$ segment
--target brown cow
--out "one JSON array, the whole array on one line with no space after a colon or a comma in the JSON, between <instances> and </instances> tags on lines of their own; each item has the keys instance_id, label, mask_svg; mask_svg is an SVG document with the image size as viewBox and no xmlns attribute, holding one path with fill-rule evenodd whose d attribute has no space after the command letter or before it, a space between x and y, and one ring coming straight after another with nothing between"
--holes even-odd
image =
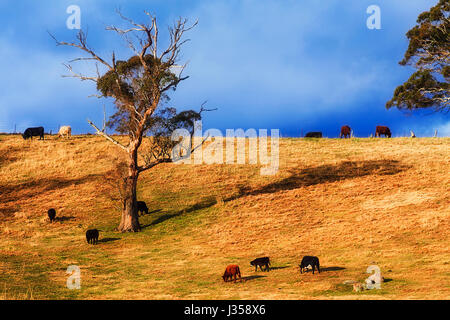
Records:
<instances>
[{"instance_id":1,"label":"brown cow","mask_svg":"<svg viewBox=\"0 0 450 320\"><path fill-rule=\"evenodd\" d=\"M238 265L228 265L226 268L226 269L223 276L222 277L225 282L229 281L228 280L228 279L232 280L232 279L234 275L234 282L236 282L236 278L238 275L240 280L242 283L242 280L240 270Z\"/></svg>"},{"instance_id":2,"label":"brown cow","mask_svg":"<svg viewBox=\"0 0 450 320\"><path fill-rule=\"evenodd\" d=\"M344 135L345 138L350 138L351 136L351 128L347 125L345 125L341 127L340 137L341 139Z\"/></svg>"},{"instance_id":3,"label":"brown cow","mask_svg":"<svg viewBox=\"0 0 450 320\"><path fill-rule=\"evenodd\" d=\"M386 126L377 126L376 129L375 137L380 137L381 135L385 135L385 137L387 137L391 138L391 133L390 129Z\"/></svg>"}]
</instances>

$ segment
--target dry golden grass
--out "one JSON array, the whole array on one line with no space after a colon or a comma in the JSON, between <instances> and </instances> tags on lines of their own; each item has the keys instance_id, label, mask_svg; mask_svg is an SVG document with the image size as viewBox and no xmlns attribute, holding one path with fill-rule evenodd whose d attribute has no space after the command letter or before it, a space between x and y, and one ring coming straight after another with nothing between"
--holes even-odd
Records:
<instances>
[{"instance_id":1,"label":"dry golden grass","mask_svg":"<svg viewBox=\"0 0 450 320\"><path fill-rule=\"evenodd\" d=\"M0 299L335 299L450 299L450 254L449 250L450 194L450 138L419 138L323 140L280 139L280 169L276 176L261 176L257 165L185 165L165 164L140 176L139 198L146 201L152 214L141 218L143 232L134 234L121 234L114 231L121 214L109 195L115 191L104 181L120 158L120 150L98 136L76 136L70 140L51 138L45 141L23 141L20 136L0 136ZM364 281L366 268L377 263L388 282L382 283L382 289L355 293L345 280ZM317 255L324 270L321 274L300 274L297 266L303 255ZM65 269L73 263L81 267L82 290L67 290ZM220 276L228 263L238 263L246 281L236 284L223 282ZM268 273L254 272L248 261L263 255L270 255L274 270ZM97 247L85 244L84 233L88 227L99 227L103 241ZM59 221L49 225L45 212L51 207L56 208Z\"/></svg>"}]
</instances>

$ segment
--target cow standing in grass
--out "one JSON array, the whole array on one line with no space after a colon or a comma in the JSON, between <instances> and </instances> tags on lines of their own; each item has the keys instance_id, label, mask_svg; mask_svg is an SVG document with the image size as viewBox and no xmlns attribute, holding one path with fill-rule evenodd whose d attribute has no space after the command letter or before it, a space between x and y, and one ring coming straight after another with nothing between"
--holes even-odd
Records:
<instances>
[{"instance_id":1,"label":"cow standing in grass","mask_svg":"<svg viewBox=\"0 0 450 320\"><path fill-rule=\"evenodd\" d=\"M318 257L312 256L304 256L302 259L300 266L299 264L300 269L300 273L303 273L304 269L306 270L308 266L311 266L313 275L316 267L317 269L320 274L320 266Z\"/></svg>"},{"instance_id":2,"label":"cow standing in grass","mask_svg":"<svg viewBox=\"0 0 450 320\"><path fill-rule=\"evenodd\" d=\"M141 213L142 211L142 216L145 212L145 214L148 214L148 208L145 202L143 201L137 201L138 215L140 211Z\"/></svg>"},{"instance_id":3,"label":"cow standing in grass","mask_svg":"<svg viewBox=\"0 0 450 320\"><path fill-rule=\"evenodd\" d=\"M39 136L39 140L44 140L44 128L42 127L34 127L30 128L27 128L22 135L23 139L25 139L25 140L29 138L32 139L33 136Z\"/></svg>"},{"instance_id":4,"label":"cow standing in grass","mask_svg":"<svg viewBox=\"0 0 450 320\"><path fill-rule=\"evenodd\" d=\"M97 244L98 242L99 234L99 230L95 229L91 229L86 231L86 239L89 245L90 244Z\"/></svg>"},{"instance_id":5,"label":"cow standing in grass","mask_svg":"<svg viewBox=\"0 0 450 320\"><path fill-rule=\"evenodd\" d=\"M48 217L51 223L52 222L55 220L56 214L56 210L52 208L48 210Z\"/></svg>"},{"instance_id":6,"label":"cow standing in grass","mask_svg":"<svg viewBox=\"0 0 450 320\"><path fill-rule=\"evenodd\" d=\"M259 266L261 271L263 271L262 266L266 267L264 271L270 271L270 261L269 257L261 257L263 258L258 258L250 262L250 265L255 266L255 272L257 271L257 267Z\"/></svg>"},{"instance_id":7,"label":"cow standing in grass","mask_svg":"<svg viewBox=\"0 0 450 320\"><path fill-rule=\"evenodd\" d=\"M386 126L377 126L376 129L375 137L380 137L381 135L385 135L385 137L387 137L391 138L391 133L390 129Z\"/></svg>"},{"instance_id":8,"label":"cow standing in grass","mask_svg":"<svg viewBox=\"0 0 450 320\"><path fill-rule=\"evenodd\" d=\"M227 282L229 278L230 282L233 278L234 276L234 282L236 282L237 275L242 283L242 280L240 270L238 265L228 265L226 268L226 269L223 276L222 277L225 282Z\"/></svg>"},{"instance_id":9,"label":"cow standing in grass","mask_svg":"<svg viewBox=\"0 0 450 320\"><path fill-rule=\"evenodd\" d=\"M345 125L341 127L340 138L344 137L345 138L351 138L351 128L347 125Z\"/></svg>"},{"instance_id":10,"label":"cow standing in grass","mask_svg":"<svg viewBox=\"0 0 450 320\"><path fill-rule=\"evenodd\" d=\"M58 137L64 137L64 136L68 138L71 136L71 127L69 126L61 126L58 133Z\"/></svg>"}]
</instances>

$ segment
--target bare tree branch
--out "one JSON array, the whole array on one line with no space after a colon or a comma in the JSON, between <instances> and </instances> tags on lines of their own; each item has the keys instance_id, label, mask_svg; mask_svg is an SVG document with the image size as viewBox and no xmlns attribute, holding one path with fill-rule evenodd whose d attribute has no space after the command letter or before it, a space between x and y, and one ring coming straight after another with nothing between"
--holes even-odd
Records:
<instances>
[{"instance_id":1,"label":"bare tree branch","mask_svg":"<svg viewBox=\"0 0 450 320\"><path fill-rule=\"evenodd\" d=\"M79 74L75 73L73 70L71 65L62 63L72 74L73 75L62 75L62 77L66 78L70 77L73 78L77 78L83 81L89 80L92 81L97 82L99 78L98 77L86 76Z\"/></svg>"},{"instance_id":2,"label":"bare tree branch","mask_svg":"<svg viewBox=\"0 0 450 320\"><path fill-rule=\"evenodd\" d=\"M100 62L106 66L111 70L112 66L103 59L99 57L96 53L87 46L87 37L85 33L81 30L80 30L76 37L79 43L58 41L55 36L54 36L49 32L48 32L50 36L54 39L58 47L59 46L64 46L62 45L75 47L87 53L94 59Z\"/></svg>"},{"instance_id":3,"label":"bare tree branch","mask_svg":"<svg viewBox=\"0 0 450 320\"><path fill-rule=\"evenodd\" d=\"M102 136L108 140L109 141L123 149L123 150L128 151L128 148L102 131L96 126L88 119L87 122L96 130L97 134Z\"/></svg>"}]
</instances>

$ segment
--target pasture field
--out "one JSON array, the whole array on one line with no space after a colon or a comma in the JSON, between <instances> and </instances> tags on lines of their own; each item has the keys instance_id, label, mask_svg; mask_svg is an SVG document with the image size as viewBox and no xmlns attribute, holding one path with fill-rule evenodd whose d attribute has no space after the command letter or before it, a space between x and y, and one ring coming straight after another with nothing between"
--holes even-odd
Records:
<instances>
[{"instance_id":1,"label":"pasture field","mask_svg":"<svg viewBox=\"0 0 450 320\"><path fill-rule=\"evenodd\" d=\"M121 151L99 136L74 136L70 140L51 137L44 141L25 141L19 136L1 135L0 141L0 299L450 299L450 138L314 139L280 138L280 169L275 176L261 176L256 165L186 165L164 164L140 176L138 199L146 201L152 213L141 218L142 232L122 234L115 231L120 219L120 207L110 198L117 191L104 180L112 171ZM355 293L345 280L364 281L369 275L364 272L372 264L377 264L386 280L381 289ZM314 255L320 258L322 273L300 275L298 265L303 255ZM238 263L245 281L241 283L224 283L221 277L226 264ZM81 290L66 289L68 265L78 265L81 269ZM271 256L273 271L255 273L249 262L259 256ZM101 230L99 245L86 244L85 231L92 226ZM58 221L49 224L46 212L51 207L56 208Z\"/></svg>"}]
</instances>

